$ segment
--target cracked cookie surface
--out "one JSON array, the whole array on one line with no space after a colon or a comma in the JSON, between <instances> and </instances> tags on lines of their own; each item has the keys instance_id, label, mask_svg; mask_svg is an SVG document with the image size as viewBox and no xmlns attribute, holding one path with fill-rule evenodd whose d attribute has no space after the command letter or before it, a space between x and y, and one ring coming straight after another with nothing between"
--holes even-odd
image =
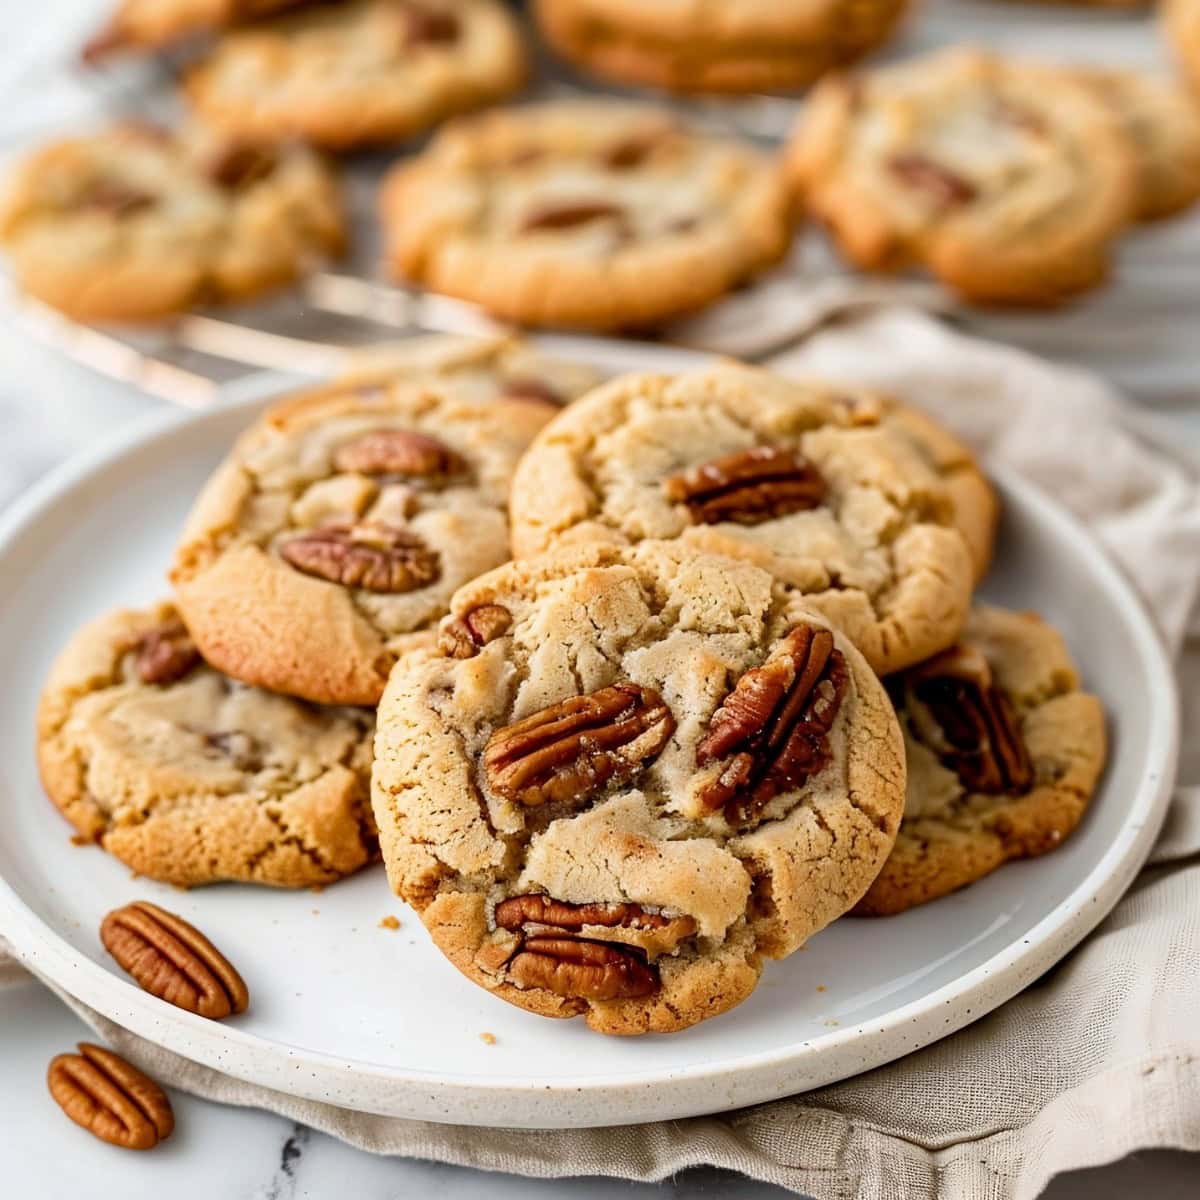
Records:
<instances>
[{"instance_id":1,"label":"cracked cookie surface","mask_svg":"<svg viewBox=\"0 0 1200 1200\"><path fill-rule=\"evenodd\" d=\"M368 797L373 713L359 708L320 708L239 684L203 663L172 605L165 603L145 611L119 611L96 620L77 633L57 659L46 682L38 711L38 762L45 790L82 837L96 842L138 874L183 887L230 880L289 887L330 883L357 870L377 854L377 841Z\"/></svg>"},{"instance_id":2,"label":"cracked cookie surface","mask_svg":"<svg viewBox=\"0 0 1200 1200\"><path fill-rule=\"evenodd\" d=\"M723 365L690 375L631 375L603 385L563 412L540 434L518 467L510 500L514 558L528 557L558 544L594 541L625 545L647 539L679 539L694 550L734 555L767 569L843 629L878 672L892 671L927 657L953 642L967 614L974 567L964 536L954 527L956 499L928 449L882 420L865 422L864 414L886 408L887 401L854 387L789 381L753 367Z\"/></svg>"},{"instance_id":3,"label":"cracked cookie surface","mask_svg":"<svg viewBox=\"0 0 1200 1200\"><path fill-rule=\"evenodd\" d=\"M867 915L890 915L943 896L988 874L1010 860L1042 855L1056 849L1083 819L1106 758L1105 719L1098 698L1080 690L1080 680L1060 635L1034 614L976 605L957 647L889 681L905 738L908 794L897 843L879 875L855 911Z\"/></svg>"},{"instance_id":4,"label":"cracked cookie surface","mask_svg":"<svg viewBox=\"0 0 1200 1200\"><path fill-rule=\"evenodd\" d=\"M499 111L457 122L442 132L421 155L396 167L385 182L380 200L388 266L399 277L480 305L497 316L529 324L601 329L646 326L703 306L782 257L790 241L787 194L779 170L761 154L733 142L690 132L662 110L612 102L561 101Z\"/></svg>"},{"instance_id":5,"label":"cracked cookie surface","mask_svg":"<svg viewBox=\"0 0 1200 1200\"><path fill-rule=\"evenodd\" d=\"M513 16L499 0L349 0L339 4L308 7L227 35L185 78L186 97L205 121L242 136L295 136L334 149L399 140L424 131L447 116L499 100L517 90L525 79L525 55Z\"/></svg>"},{"instance_id":6,"label":"cracked cookie surface","mask_svg":"<svg viewBox=\"0 0 1200 1200\"><path fill-rule=\"evenodd\" d=\"M10 256L18 282L29 293L76 318L87 320L138 320L163 316L203 302L237 300L290 282L323 257L340 252L345 236L337 185L327 165L303 146L268 147L233 141L194 126L176 134L145 124L129 123L95 135L62 140L42 148L18 166L8 180L0 208L0 241Z\"/></svg>"},{"instance_id":7,"label":"cracked cookie surface","mask_svg":"<svg viewBox=\"0 0 1200 1200\"><path fill-rule=\"evenodd\" d=\"M567 549L497 569L457 592L435 655L402 663L394 671L380 707L372 796L391 885L421 916L435 943L465 976L511 1003L549 1017L584 1015L591 1028L613 1035L673 1031L728 1010L754 990L764 958L783 958L857 901L890 851L903 799L903 765L900 732L881 684L854 647L795 595L752 564L693 552L679 541Z\"/></svg>"},{"instance_id":8,"label":"cracked cookie surface","mask_svg":"<svg viewBox=\"0 0 1200 1200\"><path fill-rule=\"evenodd\" d=\"M507 496L516 460L557 407L527 392L541 376L529 354L498 349L492 362L469 356L426 371L416 367L357 376L276 404L245 433L202 491L183 533L171 575L184 619L208 661L238 679L322 703L375 704L396 656L429 645L457 587L508 558Z\"/></svg>"},{"instance_id":9,"label":"cracked cookie surface","mask_svg":"<svg viewBox=\"0 0 1200 1200\"><path fill-rule=\"evenodd\" d=\"M1137 156L1119 118L1072 73L965 49L954 49L861 74L822 81L808 102L787 151L791 177L809 210L827 224L845 256L867 271L922 265L965 298L984 302L1050 304L1102 282L1107 270L1110 244L1134 212L1137 196Z\"/></svg>"},{"instance_id":10,"label":"cracked cookie surface","mask_svg":"<svg viewBox=\"0 0 1200 1200\"><path fill-rule=\"evenodd\" d=\"M533 11L542 35L557 52L585 70L619 82L645 84L682 92L745 92L793 89L805 86L826 71L857 58L888 39L907 8L907 0L745 0L735 4L698 0L672 0L648 5L637 0L538 0Z\"/></svg>"}]
</instances>

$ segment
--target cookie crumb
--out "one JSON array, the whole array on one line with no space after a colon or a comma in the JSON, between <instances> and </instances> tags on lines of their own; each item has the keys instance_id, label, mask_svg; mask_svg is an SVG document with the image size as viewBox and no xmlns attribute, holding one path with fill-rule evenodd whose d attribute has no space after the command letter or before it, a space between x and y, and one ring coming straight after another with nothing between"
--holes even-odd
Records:
<instances>
[{"instance_id":1,"label":"cookie crumb","mask_svg":"<svg viewBox=\"0 0 1200 1200\"><path fill-rule=\"evenodd\" d=\"M816 990L818 993L822 993L826 991L826 986L823 984L816 985Z\"/></svg>"},{"instance_id":2,"label":"cookie crumb","mask_svg":"<svg viewBox=\"0 0 1200 1200\"><path fill-rule=\"evenodd\" d=\"M71 844L75 846L84 846L93 844L94 839L80 834L75 834L70 837Z\"/></svg>"},{"instance_id":3,"label":"cookie crumb","mask_svg":"<svg viewBox=\"0 0 1200 1200\"><path fill-rule=\"evenodd\" d=\"M497 1038L493 1033L487 1031L479 1033L480 1040L485 1044L491 1046L497 1044Z\"/></svg>"},{"instance_id":4,"label":"cookie crumb","mask_svg":"<svg viewBox=\"0 0 1200 1200\"><path fill-rule=\"evenodd\" d=\"M316 916L320 914L320 909L314 908L310 910L312 915Z\"/></svg>"},{"instance_id":5,"label":"cookie crumb","mask_svg":"<svg viewBox=\"0 0 1200 1200\"><path fill-rule=\"evenodd\" d=\"M398 918L393 915L389 915L380 919L378 927L390 930L397 930L401 927L401 923Z\"/></svg>"}]
</instances>

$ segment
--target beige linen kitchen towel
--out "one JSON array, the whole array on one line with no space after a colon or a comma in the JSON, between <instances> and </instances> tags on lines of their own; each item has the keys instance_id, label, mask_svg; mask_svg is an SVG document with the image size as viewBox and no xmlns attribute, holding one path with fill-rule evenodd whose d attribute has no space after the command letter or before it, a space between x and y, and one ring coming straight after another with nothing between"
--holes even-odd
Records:
<instances>
[{"instance_id":1,"label":"beige linen kitchen towel","mask_svg":"<svg viewBox=\"0 0 1200 1200\"><path fill-rule=\"evenodd\" d=\"M131 1035L69 997L64 998L106 1041L164 1082L217 1101L269 1109L368 1150L545 1177L600 1175L654 1181L691 1166L710 1163L827 1200L1032 1200L1057 1172L1100 1164L1145 1147L1200 1148L1200 789L1200 761L1186 760L1168 821L1151 862L1113 913L1079 949L1019 997L964 1031L886 1067L811 1093L723 1115L649 1125L560 1132L481 1130L361 1115L259 1088L201 1067ZM816 373L882 384L960 431L993 462L1021 471L1056 496L1092 527L1137 583L1180 662L1195 609L1200 568L1200 491L1192 468L1153 445L1115 395L1095 378L957 334L924 314L889 310L842 319L776 359L791 374ZM1192 745L1199 743L1200 689L1189 680Z\"/></svg>"}]
</instances>

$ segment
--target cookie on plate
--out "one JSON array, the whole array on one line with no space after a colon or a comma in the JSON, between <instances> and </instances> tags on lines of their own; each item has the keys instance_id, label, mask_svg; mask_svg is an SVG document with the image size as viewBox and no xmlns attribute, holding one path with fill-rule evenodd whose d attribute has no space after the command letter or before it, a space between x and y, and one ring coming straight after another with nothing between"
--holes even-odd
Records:
<instances>
[{"instance_id":1,"label":"cookie on plate","mask_svg":"<svg viewBox=\"0 0 1200 1200\"><path fill-rule=\"evenodd\" d=\"M907 7L907 0L745 0L735 4L714 4L704 0L674 0L649 4L636 0L537 0L533 14L546 41L566 59L587 71L613 81L655 86L681 92L748 92L802 88L830 69L852 60L887 41Z\"/></svg>"},{"instance_id":2,"label":"cookie on plate","mask_svg":"<svg viewBox=\"0 0 1200 1200\"><path fill-rule=\"evenodd\" d=\"M1137 71L1094 69L1080 72L1080 77L1091 86L1096 95L1110 107L1135 148L1138 162L1138 198L1136 216L1145 221L1172 215L1192 205L1200 196L1200 102L1178 83Z\"/></svg>"},{"instance_id":3,"label":"cookie on plate","mask_svg":"<svg viewBox=\"0 0 1200 1200\"><path fill-rule=\"evenodd\" d=\"M1200 89L1200 0L1162 0L1162 18L1166 34L1182 66L1196 88Z\"/></svg>"},{"instance_id":4,"label":"cookie on plate","mask_svg":"<svg viewBox=\"0 0 1200 1200\"><path fill-rule=\"evenodd\" d=\"M907 792L904 815L895 849L855 912L868 915L894 914L950 893L988 874L1008 861L1045 854L1057 848L1079 823L1092 796L1107 753L1104 714L1097 698L1080 690L1080 680L1060 635L1034 614L978 604L957 646L889 682L904 734L907 762Z\"/></svg>"},{"instance_id":5,"label":"cookie on plate","mask_svg":"<svg viewBox=\"0 0 1200 1200\"><path fill-rule=\"evenodd\" d=\"M210 56L186 74L185 94L203 119L236 135L262 137L295 136L335 150L399 140L424 131L447 116L496 101L519 89L526 75L525 54L513 16L499 0L348 0L336 5L316 5L225 36Z\"/></svg>"},{"instance_id":6,"label":"cookie on plate","mask_svg":"<svg viewBox=\"0 0 1200 1200\"><path fill-rule=\"evenodd\" d=\"M18 282L27 292L80 320L138 320L164 316L203 302L241 299L292 281L319 260L342 249L345 231L336 181L326 165L308 149L296 145L271 147L230 140L195 127L174 134L143 123L129 123L95 135L72 138L46 146L14 169L0 203L0 242L10 255Z\"/></svg>"},{"instance_id":7,"label":"cookie on plate","mask_svg":"<svg viewBox=\"0 0 1200 1200\"><path fill-rule=\"evenodd\" d=\"M394 168L380 195L388 266L398 277L480 305L498 317L525 323L605 330L649 326L705 305L782 257L790 241L789 202L780 172L767 159L743 145L687 131L661 109L613 103L570 101L503 110L460 121L442 132L424 153Z\"/></svg>"},{"instance_id":8,"label":"cookie on plate","mask_svg":"<svg viewBox=\"0 0 1200 1200\"><path fill-rule=\"evenodd\" d=\"M381 702L372 795L391 885L421 916L436 945L468 978L515 1005L549 1017L585 1016L590 1027L610 1035L675 1031L727 1010L754 990L764 958L783 958L858 901L890 851L903 802L902 742L883 686L848 640L794 594L752 564L694 553L681 542L647 542L637 547L585 546L502 567L457 592L436 654L399 665Z\"/></svg>"},{"instance_id":9,"label":"cookie on plate","mask_svg":"<svg viewBox=\"0 0 1200 1200\"><path fill-rule=\"evenodd\" d=\"M679 539L694 550L736 556L768 570L845 631L875 669L883 674L921 660L953 643L967 615L973 579L973 561L961 533L953 527L956 500L925 452L882 422L862 425L855 417L855 387L786 380L759 369L729 363L689 375L630 375L603 385L560 413L538 437L519 466L512 486L511 513L514 558L531 557L559 544L599 541L622 546L648 539Z\"/></svg>"},{"instance_id":10,"label":"cookie on plate","mask_svg":"<svg viewBox=\"0 0 1200 1200\"><path fill-rule=\"evenodd\" d=\"M318 708L237 683L202 662L175 609L165 602L145 611L119 611L94 621L76 634L57 660L46 682L38 713L38 762L47 794L85 840L93 840L140 875L183 887L229 880L290 887L330 883L359 869L378 852L368 798L374 713L360 708Z\"/></svg>"},{"instance_id":11,"label":"cookie on plate","mask_svg":"<svg viewBox=\"0 0 1200 1200\"><path fill-rule=\"evenodd\" d=\"M476 382L459 391L453 375L426 378L387 374L344 381L298 395L272 408L240 437L197 501L177 550L171 577L185 622L209 663L239 679L321 703L375 704L397 656L429 645L457 587L508 559L507 501L515 461L558 409L553 405L505 394L505 382L497 375L493 396L482 396Z\"/></svg>"},{"instance_id":12,"label":"cookie on plate","mask_svg":"<svg viewBox=\"0 0 1200 1200\"><path fill-rule=\"evenodd\" d=\"M971 50L953 49L858 76L829 79L818 86L795 131L788 152L791 176L809 210L827 224L843 252L861 268L884 271L921 264L968 300L1051 305L1104 280L1111 242L1135 212L1138 158L1117 116L1089 87L1069 73Z\"/></svg>"},{"instance_id":13,"label":"cookie on plate","mask_svg":"<svg viewBox=\"0 0 1200 1200\"><path fill-rule=\"evenodd\" d=\"M82 53L85 61L96 61L117 52L159 49L194 34L215 31L242 22L269 16L288 8L298 7L312 0L120 0L108 23L86 43Z\"/></svg>"}]
</instances>

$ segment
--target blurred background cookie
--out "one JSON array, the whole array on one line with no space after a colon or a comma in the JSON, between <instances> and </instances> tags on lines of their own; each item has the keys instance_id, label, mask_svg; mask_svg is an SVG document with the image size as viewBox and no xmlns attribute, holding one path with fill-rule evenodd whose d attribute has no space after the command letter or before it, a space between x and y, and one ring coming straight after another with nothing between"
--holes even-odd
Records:
<instances>
[{"instance_id":1,"label":"blurred background cookie","mask_svg":"<svg viewBox=\"0 0 1200 1200\"><path fill-rule=\"evenodd\" d=\"M67 139L44 147L14 169L0 204L0 241L10 256L18 281L27 292L77 318L87 320L134 320L164 316L199 303L247 298L292 281L326 256L342 251L345 235L337 183L327 166L312 151L295 144L269 146L235 140L192 126L175 133L140 123L127 123L98 134Z\"/></svg>"},{"instance_id":2,"label":"blurred background cookie","mask_svg":"<svg viewBox=\"0 0 1200 1200\"><path fill-rule=\"evenodd\" d=\"M368 799L374 713L363 709L316 707L237 683L204 664L173 606L163 603L145 611L120 611L101 618L81 630L61 653L45 685L38 714L38 762L45 790L84 840L95 841L140 875L184 887L226 880L294 887L330 883L360 868L376 853L377 843Z\"/></svg>"},{"instance_id":3,"label":"blurred background cookie","mask_svg":"<svg viewBox=\"0 0 1200 1200\"><path fill-rule=\"evenodd\" d=\"M792 180L808 210L827 225L845 256L865 270L888 270L921 264L965 298L988 302L1052 304L1103 281L1108 268L1110 245L1137 209L1139 158L1111 105L1065 70L1009 60L978 50L953 49L849 78L830 79L818 86L798 124L788 152Z\"/></svg>"},{"instance_id":4,"label":"blurred background cookie","mask_svg":"<svg viewBox=\"0 0 1200 1200\"><path fill-rule=\"evenodd\" d=\"M1200 90L1200 0L1162 0L1162 17L1164 29L1181 65L1195 87Z\"/></svg>"},{"instance_id":5,"label":"blurred background cookie","mask_svg":"<svg viewBox=\"0 0 1200 1200\"><path fill-rule=\"evenodd\" d=\"M649 326L706 304L783 257L790 240L787 194L779 170L766 156L743 144L691 132L661 109L605 102L563 101L497 111L458 122L441 132L421 155L398 165L385 182L380 200L388 266L396 276L483 306L491 314L523 323L607 330Z\"/></svg>"},{"instance_id":6,"label":"blurred background cookie","mask_svg":"<svg viewBox=\"0 0 1200 1200\"><path fill-rule=\"evenodd\" d=\"M399 140L425 130L446 116L503 98L520 87L526 75L525 54L513 14L498 0L347 0L343 3L317 5L226 35L207 58L186 73L185 94L202 118L236 135L259 137L295 136L334 149Z\"/></svg>"},{"instance_id":7,"label":"blurred background cookie","mask_svg":"<svg viewBox=\"0 0 1200 1200\"><path fill-rule=\"evenodd\" d=\"M855 59L887 41L907 7L907 0L749 0L715 4L700 0L534 0L533 13L543 37L560 55L587 72L618 83L644 84L682 92L751 92L803 88L826 71Z\"/></svg>"}]
</instances>

